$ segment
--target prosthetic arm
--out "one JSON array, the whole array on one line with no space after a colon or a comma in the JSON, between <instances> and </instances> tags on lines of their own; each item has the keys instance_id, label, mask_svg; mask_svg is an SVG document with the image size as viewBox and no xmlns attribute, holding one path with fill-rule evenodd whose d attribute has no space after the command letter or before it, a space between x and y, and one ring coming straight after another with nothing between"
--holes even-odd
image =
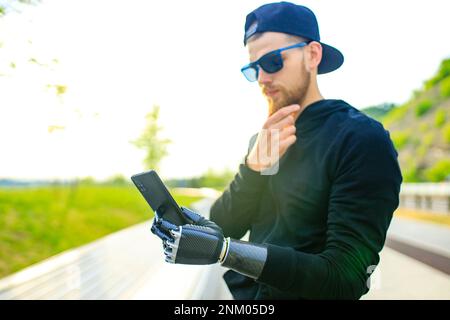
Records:
<instances>
[{"instance_id":1,"label":"prosthetic arm","mask_svg":"<svg viewBox=\"0 0 450 320\"><path fill-rule=\"evenodd\" d=\"M151 230L156 235L163 240L163 246L166 261L170 263L190 264L201 265L219 263L223 266L252 278L257 279L260 275L263 269L267 256L267 247L263 245L251 243L224 237L222 230L217 224L186 208L181 207L183 214L194 223L181 226L176 226L162 219L155 218Z\"/></svg>"}]
</instances>

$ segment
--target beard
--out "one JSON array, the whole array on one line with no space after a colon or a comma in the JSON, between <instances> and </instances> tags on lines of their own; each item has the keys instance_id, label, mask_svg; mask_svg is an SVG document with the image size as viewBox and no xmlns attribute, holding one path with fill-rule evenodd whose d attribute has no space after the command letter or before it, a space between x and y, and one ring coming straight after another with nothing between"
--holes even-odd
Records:
<instances>
[{"instance_id":1,"label":"beard","mask_svg":"<svg viewBox=\"0 0 450 320\"><path fill-rule=\"evenodd\" d=\"M269 88L271 91L276 90L278 91L276 95L271 97L268 97L269 115L270 116L277 111L284 107L294 104L299 104L301 107L309 89L310 84L311 74L304 68L299 81L295 82L298 84L293 87L289 89L282 86L274 86Z\"/></svg>"}]
</instances>

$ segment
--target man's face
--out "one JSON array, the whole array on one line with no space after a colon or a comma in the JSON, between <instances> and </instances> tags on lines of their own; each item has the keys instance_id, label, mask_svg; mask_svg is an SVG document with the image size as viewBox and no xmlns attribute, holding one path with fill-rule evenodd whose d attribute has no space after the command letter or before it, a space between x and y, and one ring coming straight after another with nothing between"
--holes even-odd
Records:
<instances>
[{"instance_id":1,"label":"man's face","mask_svg":"<svg viewBox=\"0 0 450 320\"><path fill-rule=\"evenodd\" d=\"M273 73L267 73L259 67L258 83L262 90L264 96L267 98L269 107L269 115L286 106L293 104L302 104L309 89L311 78L310 72L306 69L305 62L305 52L306 48L297 48L284 51L281 54L283 58L283 67L280 71ZM265 32L258 37L249 40L248 45L249 56L251 62L255 61L268 52L300 42L283 33L271 32Z\"/></svg>"}]
</instances>

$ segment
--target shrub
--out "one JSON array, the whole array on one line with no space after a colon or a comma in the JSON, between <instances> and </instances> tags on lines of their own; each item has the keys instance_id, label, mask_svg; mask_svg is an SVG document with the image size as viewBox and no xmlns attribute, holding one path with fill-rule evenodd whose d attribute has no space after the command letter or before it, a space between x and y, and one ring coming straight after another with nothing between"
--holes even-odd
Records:
<instances>
[{"instance_id":1,"label":"shrub","mask_svg":"<svg viewBox=\"0 0 450 320\"><path fill-rule=\"evenodd\" d=\"M392 103L383 103L378 105L367 107L360 110L370 117L377 120L378 121L382 121L383 117L389 113L389 111L390 111L396 107L396 105Z\"/></svg>"},{"instance_id":2,"label":"shrub","mask_svg":"<svg viewBox=\"0 0 450 320\"><path fill-rule=\"evenodd\" d=\"M424 86L426 90L430 89L432 87L436 84L440 82L441 80L450 76L450 59L445 59L447 60L443 60L436 75L432 78L430 80L426 81Z\"/></svg>"},{"instance_id":3,"label":"shrub","mask_svg":"<svg viewBox=\"0 0 450 320\"><path fill-rule=\"evenodd\" d=\"M419 125L419 129L420 133L423 133L428 131L428 123L426 122L424 122Z\"/></svg>"},{"instance_id":4,"label":"shrub","mask_svg":"<svg viewBox=\"0 0 450 320\"><path fill-rule=\"evenodd\" d=\"M225 189L233 179L236 173L228 168L220 171L217 171L212 169L208 169L205 173L200 176L195 177L186 179L187 178L166 180L167 185L171 187L187 187L196 188L205 187L214 188L220 190Z\"/></svg>"},{"instance_id":5,"label":"shrub","mask_svg":"<svg viewBox=\"0 0 450 320\"><path fill-rule=\"evenodd\" d=\"M401 106L393 108L388 114L386 114L382 121L384 126L387 127L391 124L404 117L408 110L409 110L409 106L410 105L406 104Z\"/></svg>"},{"instance_id":6,"label":"shrub","mask_svg":"<svg viewBox=\"0 0 450 320\"><path fill-rule=\"evenodd\" d=\"M446 120L446 115L445 111L441 109L442 110L438 110L435 115L435 124L437 128L439 128L443 126Z\"/></svg>"},{"instance_id":7,"label":"shrub","mask_svg":"<svg viewBox=\"0 0 450 320\"><path fill-rule=\"evenodd\" d=\"M447 124L443 127L442 132L444 140L446 143L450 143L450 123L448 124Z\"/></svg>"},{"instance_id":8,"label":"shrub","mask_svg":"<svg viewBox=\"0 0 450 320\"><path fill-rule=\"evenodd\" d=\"M418 99L422 93L422 91L417 89L415 90L413 90L412 97L414 99Z\"/></svg>"},{"instance_id":9,"label":"shrub","mask_svg":"<svg viewBox=\"0 0 450 320\"><path fill-rule=\"evenodd\" d=\"M424 100L417 105L415 109L416 115L418 117L420 117L430 110L432 106L432 102L428 100Z\"/></svg>"},{"instance_id":10,"label":"shrub","mask_svg":"<svg viewBox=\"0 0 450 320\"><path fill-rule=\"evenodd\" d=\"M129 184L130 179L128 179L121 174L116 174L110 177L105 181L104 182L105 185L109 185L124 186L128 184Z\"/></svg>"},{"instance_id":11,"label":"shrub","mask_svg":"<svg viewBox=\"0 0 450 320\"><path fill-rule=\"evenodd\" d=\"M439 182L444 181L450 177L450 160L446 159L439 161L436 163L430 168L425 171L425 177L430 181L435 182Z\"/></svg>"},{"instance_id":12,"label":"shrub","mask_svg":"<svg viewBox=\"0 0 450 320\"><path fill-rule=\"evenodd\" d=\"M430 151L430 147L434 140L435 136L435 132L433 131L424 135L422 141L418 141L417 147L417 154L416 152L418 159L424 158L423 157Z\"/></svg>"},{"instance_id":13,"label":"shrub","mask_svg":"<svg viewBox=\"0 0 450 320\"><path fill-rule=\"evenodd\" d=\"M439 89L440 89L440 91L441 97L445 98L450 97L450 76L441 81Z\"/></svg>"},{"instance_id":14,"label":"shrub","mask_svg":"<svg viewBox=\"0 0 450 320\"><path fill-rule=\"evenodd\" d=\"M403 182L418 182L419 180L417 169L418 168L414 165L408 165L406 169L402 170Z\"/></svg>"},{"instance_id":15,"label":"shrub","mask_svg":"<svg viewBox=\"0 0 450 320\"><path fill-rule=\"evenodd\" d=\"M391 133L391 138L397 150L398 151L402 149L408 142L410 137L409 131L397 131Z\"/></svg>"},{"instance_id":16,"label":"shrub","mask_svg":"<svg viewBox=\"0 0 450 320\"><path fill-rule=\"evenodd\" d=\"M424 123L420 123L419 128L420 133L423 133L428 131L429 127L427 122L422 122Z\"/></svg>"}]
</instances>

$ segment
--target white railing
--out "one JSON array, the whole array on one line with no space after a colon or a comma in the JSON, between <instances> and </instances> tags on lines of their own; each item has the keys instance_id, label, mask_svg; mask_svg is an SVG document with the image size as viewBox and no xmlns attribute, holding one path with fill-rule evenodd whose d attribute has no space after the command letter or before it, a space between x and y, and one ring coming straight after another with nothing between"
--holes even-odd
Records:
<instances>
[{"instance_id":1,"label":"white railing","mask_svg":"<svg viewBox=\"0 0 450 320\"><path fill-rule=\"evenodd\" d=\"M419 195L426 196L424 195L437 196L450 196L450 183L446 182L447 183L406 183L402 184L401 189L401 194L410 195Z\"/></svg>"},{"instance_id":2,"label":"white railing","mask_svg":"<svg viewBox=\"0 0 450 320\"><path fill-rule=\"evenodd\" d=\"M400 208L416 209L446 215L450 215L450 183L406 183L401 186L400 199Z\"/></svg>"}]
</instances>

